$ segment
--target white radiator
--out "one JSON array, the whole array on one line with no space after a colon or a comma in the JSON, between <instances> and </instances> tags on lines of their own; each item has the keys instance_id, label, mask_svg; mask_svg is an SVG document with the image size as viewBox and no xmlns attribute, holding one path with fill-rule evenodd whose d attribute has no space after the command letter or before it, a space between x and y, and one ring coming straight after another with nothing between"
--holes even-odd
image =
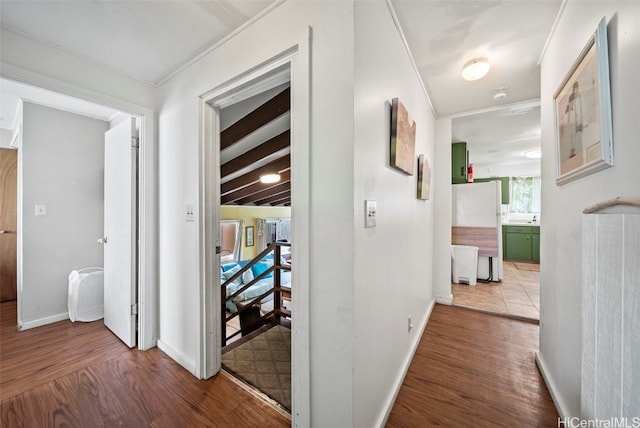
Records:
<instances>
[{"instance_id":1,"label":"white radiator","mask_svg":"<svg viewBox=\"0 0 640 428\"><path fill-rule=\"evenodd\" d=\"M583 247L582 270L583 282L582 305L582 350L581 413L582 419L598 419L627 418L628 424L640 415L640 207L617 207L583 216Z\"/></svg>"}]
</instances>

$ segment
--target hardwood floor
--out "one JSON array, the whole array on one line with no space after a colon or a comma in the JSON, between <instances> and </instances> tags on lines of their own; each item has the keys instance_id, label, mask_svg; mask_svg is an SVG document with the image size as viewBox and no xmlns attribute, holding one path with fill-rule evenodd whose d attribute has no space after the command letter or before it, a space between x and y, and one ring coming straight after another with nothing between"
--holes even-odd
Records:
<instances>
[{"instance_id":1,"label":"hardwood floor","mask_svg":"<svg viewBox=\"0 0 640 428\"><path fill-rule=\"evenodd\" d=\"M460 307L436 305L430 319L388 420L387 427L556 427L558 415L542 378L535 363L535 352L538 348L538 328L536 324L478 312Z\"/></svg>"},{"instance_id":2,"label":"hardwood floor","mask_svg":"<svg viewBox=\"0 0 640 428\"><path fill-rule=\"evenodd\" d=\"M225 373L208 380L198 380L157 348L144 352L128 349L99 321L92 323L73 323L65 321L21 332L16 329L16 306L14 301L0 304L0 427L52 427L57 426L90 427L120 426L131 427L227 427L231 426L246 427L290 427L290 420L242 388Z\"/></svg>"}]
</instances>

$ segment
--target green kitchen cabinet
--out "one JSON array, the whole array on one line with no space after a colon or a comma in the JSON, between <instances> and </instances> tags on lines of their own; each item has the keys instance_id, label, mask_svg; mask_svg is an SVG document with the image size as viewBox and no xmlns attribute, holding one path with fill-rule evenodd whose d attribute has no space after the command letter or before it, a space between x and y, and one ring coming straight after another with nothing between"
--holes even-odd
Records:
<instances>
[{"instance_id":1,"label":"green kitchen cabinet","mask_svg":"<svg viewBox=\"0 0 640 428\"><path fill-rule=\"evenodd\" d=\"M539 263L540 261L540 240L539 227L533 227L532 240L532 258L534 262Z\"/></svg>"},{"instance_id":2,"label":"green kitchen cabinet","mask_svg":"<svg viewBox=\"0 0 640 428\"><path fill-rule=\"evenodd\" d=\"M468 153L467 146L465 142L461 142L457 143L453 143L452 146L451 160L452 164L452 184L458 184L467 182L468 159Z\"/></svg>"},{"instance_id":3,"label":"green kitchen cabinet","mask_svg":"<svg viewBox=\"0 0 640 428\"><path fill-rule=\"evenodd\" d=\"M503 227L503 249L504 259L511 260L534 262L539 262L539 226L521 226L507 225Z\"/></svg>"},{"instance_id":4,"label":"green kitchen cabinet","mask_svg":"<svg viewBox=\"0 0 640 428\"><path fill-rule=\"evenodd\" d=\"M489 178L482 178L474 179L474 182L487 182L500 180L501 184L501 203L506 205L509 204L510 196L509 177L491 177Z\"/></svg>"}]
</instances>

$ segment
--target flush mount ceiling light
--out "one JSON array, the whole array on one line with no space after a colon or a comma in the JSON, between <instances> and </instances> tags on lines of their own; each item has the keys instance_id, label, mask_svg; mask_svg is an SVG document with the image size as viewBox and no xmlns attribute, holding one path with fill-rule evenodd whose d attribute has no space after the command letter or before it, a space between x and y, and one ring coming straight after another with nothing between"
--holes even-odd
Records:
<instances>
[{"instance_id":1,"label":"flush mount ceiling light","mask_svg":"<svg viewBox=\"0 0 640 428\"><path fill-rule=\"evenodd\" d=\"M462 76L465 80L470 81L474 81L482 78L488 73L490 66L486 58L477 58L473 59L465 64L462 71Z\"/></svg>"},{"instance_id":2,"label":"flush mount ceiling light","mask_svg":"<svg viewBox=\"0 0 640 428\"><path fill-rule=\"evenodd\" d=\"M525 152L525 157L531 159L537 159L541 158L541 151L539 150L533 150Z\"/></svg>"},{"instance_id":3,"label":"flush mount ceiling light","mask_svg":"<svg viewBox=\"0 0 640 428\"><path fill-rule=\"evenodd\" d=\"M260 176L260 182L266 184L276 183L280 181L281 177L280 174L276 173L267 173L269 174L264 174Z\"/></svg>"}]
</instances>

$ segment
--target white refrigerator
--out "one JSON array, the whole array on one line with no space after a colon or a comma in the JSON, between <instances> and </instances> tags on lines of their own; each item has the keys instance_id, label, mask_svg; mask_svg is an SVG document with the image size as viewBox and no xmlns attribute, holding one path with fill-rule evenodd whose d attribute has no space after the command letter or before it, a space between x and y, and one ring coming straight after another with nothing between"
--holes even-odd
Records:
<instances>
[{"instance_id":1,"label":"white refrigerator","mask_svg":"<svg viewBox=\"0 0 640 428\"><path fill-rule=\"evenodd\" d=\"M452 227L495 227L498 252L498 256L492 258L492 281L501 281L503 277L503 256L501 212L501 181L491 181L490 182L459 184L452 185ZM490 278L489 257L480 256L478 262L478 280Z\"/></svg>"}]
</instances>

